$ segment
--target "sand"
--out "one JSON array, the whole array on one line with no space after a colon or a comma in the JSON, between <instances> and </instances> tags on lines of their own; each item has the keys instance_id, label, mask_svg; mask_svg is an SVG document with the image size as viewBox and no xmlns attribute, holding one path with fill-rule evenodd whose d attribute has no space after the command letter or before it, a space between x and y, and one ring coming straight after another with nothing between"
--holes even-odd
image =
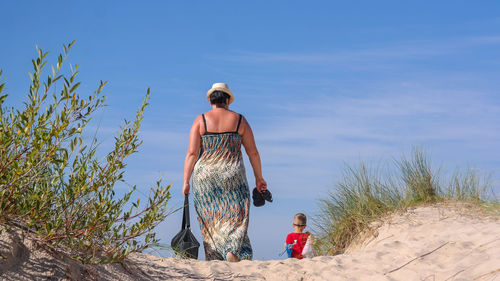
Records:
<instances>
[{"instance_id":1,"label":"sand","mask_svg":"<svg viewBox=\"0 0 500 281\"><path fill-rule=\"evenodd\" d=\"M469 205L459 204L440 204L408 210L404 213L390 216L381 222L374 224L374 230L363 235L344 254L335 256L324 256L301 260L291 259L264 261L244 261L237 263L231 263L220 261L207 261L184 260L176 258L163 258L142 254L134 254L123 264L88 267L83 267L67 259L55 258L16 235L3 232L0 236L0 254L5 257L0 259L0 280L181 280L360 280L500 280L500 222L498 218L481 215Z\"/></svg>"}]
</instances>

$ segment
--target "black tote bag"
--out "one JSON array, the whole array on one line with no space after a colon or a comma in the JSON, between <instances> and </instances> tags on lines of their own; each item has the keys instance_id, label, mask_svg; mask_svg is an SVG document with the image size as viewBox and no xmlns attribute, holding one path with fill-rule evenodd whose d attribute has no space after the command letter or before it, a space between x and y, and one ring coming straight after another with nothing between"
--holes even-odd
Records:
<instances>
[{"instance_id":1,"label":"black tote bag","mask_svg":"<svg viewBox=\"0 0 500 281\"><path fill-rule=\"evenodd\" d=\"M192 233L190 229L189 201L188 196L185 196L184 209L183 213L182 228L180 232L174 236L171 242L171 246L174 250L177 255L188 258L197 259L198 257L198 252L200 244Z\"/></svg>"}]
</instances>

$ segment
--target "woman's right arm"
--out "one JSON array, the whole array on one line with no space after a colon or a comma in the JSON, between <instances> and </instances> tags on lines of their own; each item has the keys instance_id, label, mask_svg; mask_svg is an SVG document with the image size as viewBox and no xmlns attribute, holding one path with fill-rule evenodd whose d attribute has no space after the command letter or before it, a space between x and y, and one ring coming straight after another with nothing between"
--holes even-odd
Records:
<instances>
[{"instance_id":1,"label":"woman's right arm","mask_svg":"<svg viewBox=\"0 0 500 281\"><path fill-rule=\"evenodd\" d=\"M184 181L182 191L185 196L189 194L190 188L190 180L197 158L199 154L201 144L200 137L201 139L200 129L201 115L195 119L190 132L189 144L185 160L184 169Z\"/></svg>"},{"instance_id":2,"label":"woman's right arm","mask_svg":"<svg viewBox=\"0 0 500 281\"><path fill-rule=\"evenodd\" d=\"M240 129L242 137L242 143L248 156L254 172L255 179L257 190L260 192L267 189L267 184L262 175L261 161L259 153L256 146L253 133L249 124L243 116L242 121L242 126L240 126Z\"/></svg>"}]
</instances>

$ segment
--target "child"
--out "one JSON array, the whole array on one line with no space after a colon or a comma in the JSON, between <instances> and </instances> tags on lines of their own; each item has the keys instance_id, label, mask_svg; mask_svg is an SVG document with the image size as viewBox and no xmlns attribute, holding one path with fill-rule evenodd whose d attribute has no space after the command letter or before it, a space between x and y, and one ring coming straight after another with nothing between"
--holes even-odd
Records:
<instances>
[{"instance_id":1,"label":"child","mask_svg":"<svg viewBox=\"0 0 500 281\"><path fill-rule=\"evenodd\" d=\"M286 238L286 246L291 248L291 258L303 259L303 251L307 241L310 234L308 233L303 233L304 229L306 228L307 220L306 216L301 213L297 213L294 218L293 223L294 232L289 234ZM311 247L312 249L312 244Z\"/></svg>"}]
</instances>

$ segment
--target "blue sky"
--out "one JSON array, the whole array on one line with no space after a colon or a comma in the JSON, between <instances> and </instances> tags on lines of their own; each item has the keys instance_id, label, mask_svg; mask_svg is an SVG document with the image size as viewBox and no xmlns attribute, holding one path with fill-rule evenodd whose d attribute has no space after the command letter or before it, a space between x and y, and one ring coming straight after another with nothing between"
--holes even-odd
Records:
<instances>
[{"instance_id":1,"label":"blue sky","mask_svg":"<svg viewBox=\"0 0 500 281\"><path fill-rule=\"evenodd\" d=\"M53 60L63 43L78 40L67 62L81 65L81 95L93 92L101 79L110 81L105 90L108 106L96 114L92 129L99 126L104 151L110 147L113 137L124 118L132 119L147 88L151 86L152 98L144 119L141 134L144 143L139 153L129 159L126 179L129 184L138 186L140 194L146 194L150 185L160 177L173 185L171 207L180 206L183 163L190 127L196 115L210 109L204 95L213 82L228 82L236 98L232 109L245 115L252 125L263 163L264 175L276 200L263 208L252 208L249 232L256 259L277 259L287 233L291 231L291 219L296 212L304 212L312 218L317 211L317 202L339 179L344 163L389 161L411 151L412 146L421 146L429 153L435 165L451 172L458 167L473 167L491 175L495 190L500 193L500 3L496 1L148 1L73 1L3 1L0 5L0 67L4 72L9 105L19 107L28 89L31 60L36 54L35 45L51 52ZM159 235L167 245L180 226L180 214L174 214L159 226ZM250 165L246 162L249 184L253 187L254 182ZM201 241L198 225L194 222L194 232ZM117 190L125 191L130 187L122 183Z\"/></svg>"}]
</instances>

